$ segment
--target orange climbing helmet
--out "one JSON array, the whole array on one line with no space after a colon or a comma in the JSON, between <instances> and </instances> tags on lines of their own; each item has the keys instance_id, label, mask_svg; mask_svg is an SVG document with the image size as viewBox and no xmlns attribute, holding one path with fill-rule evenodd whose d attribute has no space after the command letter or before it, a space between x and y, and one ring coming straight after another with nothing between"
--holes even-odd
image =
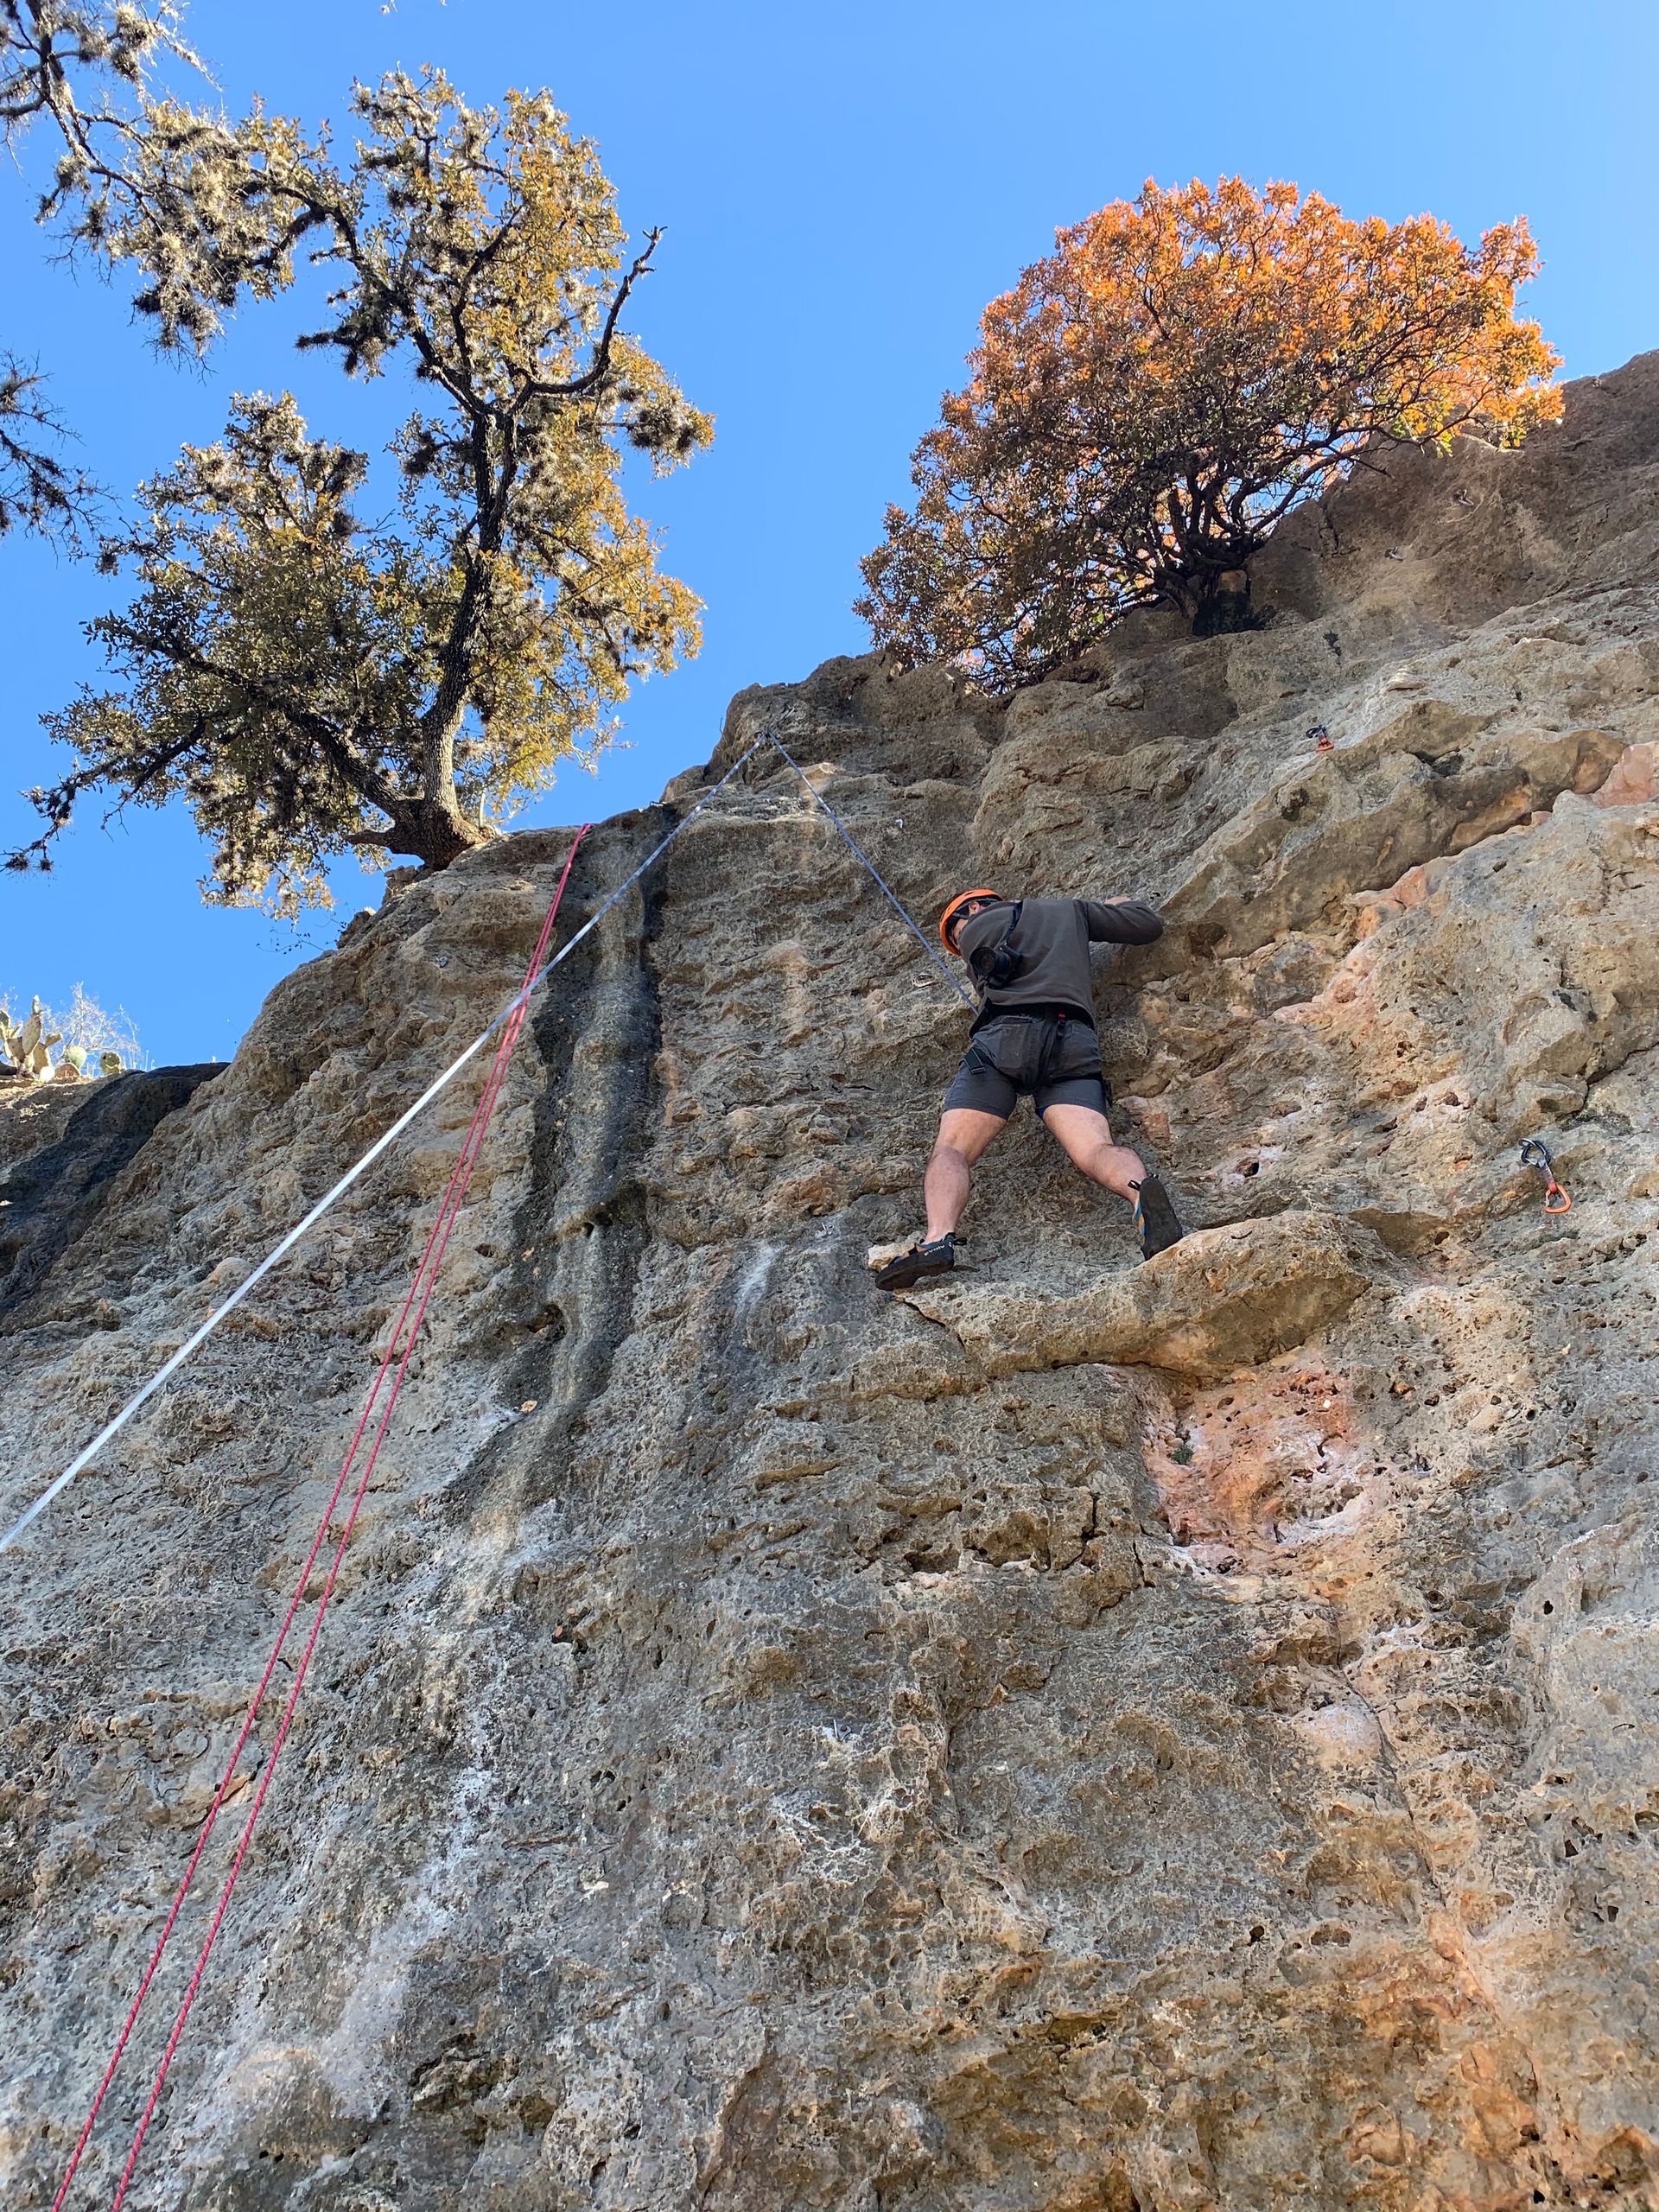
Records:
<instances>
[{"instance_id":1,"label":"orange climbing helmet","mask_svg":"<svg viewBox=\"0 0 1659 2212\"><path fill-rule=\"evenodd\" d=\"M940 917L939 931L941 940L947 950L956 950L951 932L953 925L963 907L976 899L1001 900L1002 895L996 890L986 887L978 887L959 893L947 904Z\"/></svg>"}]
</instances>

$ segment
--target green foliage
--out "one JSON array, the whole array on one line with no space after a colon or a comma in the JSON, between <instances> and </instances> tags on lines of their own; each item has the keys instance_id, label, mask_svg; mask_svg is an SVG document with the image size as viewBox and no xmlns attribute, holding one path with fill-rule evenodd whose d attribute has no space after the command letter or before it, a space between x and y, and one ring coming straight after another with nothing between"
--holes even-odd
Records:
<instances>
[{"instance_id":1,"label":"green foliage","mask_svg":"<svg viewBox=\"0 0 1659 2212\"><path fill-rule=\"evenodd\" d=\"M439 868L486 836L569 755L604 744L632 677L670 667L699 644L699 601L659 570L654 534L627 510L619 478L629 448L670 470L709 441L713 429L620 323L632 288L649 268L657 233L632 258L596 153L544 96L509 95L503 110L468 108L439 73L357 88L360 137L344 165L288 122L257 112L234 133L158 106L135 154L133 209L110 213L105 250L143 263L153 279L139 299L168 343L205 343L238 286L268 293L289 284L301 243L331 278L327 322L300 342L334 351L347 374L372 378L401 360L429 397L391 442L403 489L391 514L359 512L368 456L310 435L289 395L238 397L222 443L185 448L177 467L144 487L144 524L104 545L103 565L136 573L137 597L90 626L120 681L48 719L77 763L57 785L34 794L48 826L13 867L42 858L83 793L102 788L118 806L184 796L215 849L210 897L289 910L325 898L323 866L347 847L407 855ZM181 209L175 255L154 226L156 209Z\"/></svg>"}]
</instances>

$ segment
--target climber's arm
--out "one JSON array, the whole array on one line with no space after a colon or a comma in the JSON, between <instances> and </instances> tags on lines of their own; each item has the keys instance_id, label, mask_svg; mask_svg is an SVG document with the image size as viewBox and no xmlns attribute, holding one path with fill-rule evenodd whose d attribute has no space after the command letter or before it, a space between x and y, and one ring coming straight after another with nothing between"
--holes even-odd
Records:
<instances>
[{"instance_id":1,"label":"climber's arm","mask_svg":"<svg viewBox=\"0 0 1659 2212\"><path fill-rule=\"evenodd\" d=\"M1080 900L1090 941L1131 944L1150 944L1163 934L1164 924L1155 908L1133 899L1110 901Z\"/></svg>"}]
</instances>

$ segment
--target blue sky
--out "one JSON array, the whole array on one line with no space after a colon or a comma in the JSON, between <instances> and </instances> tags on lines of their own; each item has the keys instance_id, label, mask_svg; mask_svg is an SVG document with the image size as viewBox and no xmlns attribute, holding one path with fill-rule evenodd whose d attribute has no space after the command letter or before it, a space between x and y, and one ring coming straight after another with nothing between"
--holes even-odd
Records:
<instances>
[{"instance_id":1,"label":"blue sky","mask_svg":"<svg viewBox=\"0 0 1659 2212\"><path fill-rule=\"evenodd\" d=\"M887 500L906 496L909 451L959 373L982 306L1051 244L1054 228L1141 186L1235 171L1316 187L1353 214L1435 212L1465 236L1523 212L1547 264L1528 301L1575 375L1602 371L1658 342L1656 141L1649 110L1659 60L1659 16L1648 0L1335 7L1286 0L1152 10L1103 1L1010 8L1005 0L845 0L814 10L645 0L615 11L518 0L194 1L188 26L233 111L255 94L309 121L343 115L350 80L435 60L480 103L512 86L546 86L601 149L631 228L661 223L667 233L633 326L718 423L715 448L639 500L666 534L666 563L709 602L702 658L635 694L621 749L592 778L575 769L523 821L573 821L654 799L671 775L710 752L729 696L748 682L790 679L867 641L849 606ZM352 863L338 872L339 911L286 927L200 904L204 852L187 817L140 812L106 832L86 807L49 878L0 876L0 988L66 999L74 982L129 1013L156 1062L229 1055L271 983L379 892ZM203 371L181 370L149 354L118 288L54 266L29 216L45 143L0 189L0 342L39 359L97 476L124 493L190 440L216 436L232 391L292 388L316 430L373 448L409 402L397 378L362 388L291 347L296 308L248 308ZM100 672L80 626L110 601L111 584L16 534L0 543L0 839L11 843L31 819L16 793L56 766L36 719Z\"/></svg>"}]
</instances>

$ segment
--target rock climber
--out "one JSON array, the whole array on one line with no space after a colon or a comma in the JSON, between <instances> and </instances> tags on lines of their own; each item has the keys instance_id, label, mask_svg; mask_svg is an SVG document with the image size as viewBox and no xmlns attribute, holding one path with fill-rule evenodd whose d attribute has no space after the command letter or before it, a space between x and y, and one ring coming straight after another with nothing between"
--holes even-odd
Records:
<instances>
[{"instance_id":1,"label":"rock climber","mask_svg":"<svg viewBox=\"0 0 1659 2212\"><path fill-rule=\"evenodd\" d=\"M897 1290L955 1267L955 1229L969 1195L972 1167L1004 1126L1021 1094L1031 1095L1036 1112L1074 1165L1089 1179L1130 1202L1143 1255L1147 1260L1181 1240L1183 1230L1162 1184L1135 1154L1113 1139L1095 1028L1090 950L1090 943L1145 944L1162 935L1163 920L1154 908L1137 901L1042 898L1010 900L995 890L979 887L953 897L940 918L940 939L969 968L981 995L966 1054L944 1096L938 1137L925 1172L925 1239L888 1262L874 1276L879 1287Z\"/></svg>"}]
</instances>

